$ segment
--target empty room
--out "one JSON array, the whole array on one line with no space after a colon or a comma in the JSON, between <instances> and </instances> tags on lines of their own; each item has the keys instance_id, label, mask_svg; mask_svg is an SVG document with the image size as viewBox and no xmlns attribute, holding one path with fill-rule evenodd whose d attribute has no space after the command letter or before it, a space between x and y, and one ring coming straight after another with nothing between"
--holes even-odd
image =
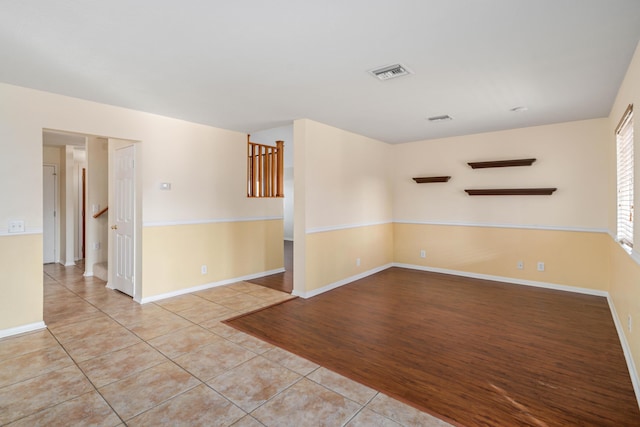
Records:
<instances>
[{"instance_id":1,"label":"empty room","mask_svg":"<svg viewBox=\"0 0 640 427\"><path fill-rule=\"evenodd\" d=\"M640 426L640 256L634 246L640 238L634 219L634 202L638 197L638 122L633 106L640 98L640 3L635 0L355 1L116 1L28 0L0 4L0 145L0 292L0 425L413 426Z\"/></svg>"}]
</instances>

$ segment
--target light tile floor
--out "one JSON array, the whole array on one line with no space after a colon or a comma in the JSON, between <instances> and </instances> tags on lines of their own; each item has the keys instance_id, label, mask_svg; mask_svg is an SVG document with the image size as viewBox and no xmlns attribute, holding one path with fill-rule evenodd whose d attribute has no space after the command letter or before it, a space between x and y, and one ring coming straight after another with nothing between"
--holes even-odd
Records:
<instances>
[{"instance_id":1,"label":"light tile floor","mask_svg":"<svg viewBox=\"0 0 640 427\"><path fill-rule=\"evenodd\" d=\"M104 282L95 278L84 278L80 267L44 266L44 317L48 329L0 340L0 425L23 426L116 426L123 425L138 426L177 425L194 426L444 426L448 424L286 351L229 327L220 320L288 299L290 295L245 282L214 288L140 306L127 296L106 288Z\"/></svg>"}]
</instances>

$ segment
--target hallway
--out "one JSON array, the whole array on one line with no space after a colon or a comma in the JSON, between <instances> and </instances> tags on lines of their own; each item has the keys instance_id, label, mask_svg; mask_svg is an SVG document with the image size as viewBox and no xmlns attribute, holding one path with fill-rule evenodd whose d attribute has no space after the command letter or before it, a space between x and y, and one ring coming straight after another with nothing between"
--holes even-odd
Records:
<instances>
[{"instance_id":1,"label":"hallway","mask_svg":"<svg viewBox=\"0 0 640 427\"><path fill-rule=\"evenodd\" d=\"M284 264L285 272L249 280L250 283L256 284L291 294L293 290L293 252L294 242L284 240Z\"/></svg>"}]
</instances>

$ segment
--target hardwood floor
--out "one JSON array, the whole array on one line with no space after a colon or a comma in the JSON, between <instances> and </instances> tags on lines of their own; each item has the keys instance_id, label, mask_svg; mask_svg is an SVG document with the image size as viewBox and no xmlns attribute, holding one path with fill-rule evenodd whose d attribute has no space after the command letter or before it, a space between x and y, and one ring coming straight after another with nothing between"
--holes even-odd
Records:
<instances>
[{"instance_id":1,"label":"hardwood floor","mask_svg":"<svg viewBox=\"0 0 640 427\"><path fill-rule=\"evenodd\" d=\"M467 426L640 426L640 413L616 330L605 298L396 268L392 268L308 300L298 298L230 321L230 325L277 345L341 374L455 424Z\"/></svg>"},{"instance_id":2,"label":"hardwood floor","mask_svg":"<svg viewBox=\"0 0 640 427\"><path fill-rule=\"evenodd\" d=\"M293 290L293 241L284 241L284 264L285 272L271 275L251 280L248 281L248 282L271 288L272 289L284 292L291 293Z\"/></svg>"}]
</instances>

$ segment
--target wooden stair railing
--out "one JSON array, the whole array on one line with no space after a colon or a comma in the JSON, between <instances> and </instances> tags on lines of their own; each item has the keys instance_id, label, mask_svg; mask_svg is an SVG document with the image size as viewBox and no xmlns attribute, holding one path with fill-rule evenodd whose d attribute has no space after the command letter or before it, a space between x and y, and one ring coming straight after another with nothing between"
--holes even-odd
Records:
<instances>
[{"instance_id":1,"label":"wooden stair railing","mask_svg":"<svg viewBox=\"0 0 640 427\"><path fill-rule=\"evenodd\" d=\"M104 214L104 213L108 211L108 206L93 215L93 218L97 218Z\"/></svg>"},{"instance_id":2,"label":"wooden stair railing","mask_svg":"<svg viewBox=\"0 0 640 427\"><path fill-rule=\"evenodd\" d=\"M256 143L250 141L250 135L248 135L247 180L247 197L284 197L284 141L276 141L276 147L267 145Z\"/></svg>"}]
</instances>

